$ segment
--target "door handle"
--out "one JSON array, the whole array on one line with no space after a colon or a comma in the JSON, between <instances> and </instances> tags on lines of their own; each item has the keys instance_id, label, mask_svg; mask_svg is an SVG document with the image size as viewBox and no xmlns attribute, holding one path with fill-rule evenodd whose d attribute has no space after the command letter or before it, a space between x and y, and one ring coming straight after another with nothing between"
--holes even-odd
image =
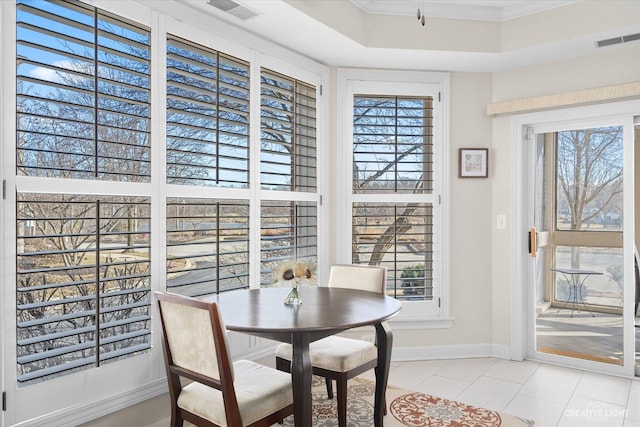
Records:
<instances>
[{"instance_id":1,"label":"door handle","mask_svg":"<svg viewBox=\"0 0 640 427\"><path fill-rule=\"evenodd\" d=\"M536 228L532 227L529 232L528 241L528 246L529 252L534 259L537 255L537 237Z\"/></svg>"}]
</instances>

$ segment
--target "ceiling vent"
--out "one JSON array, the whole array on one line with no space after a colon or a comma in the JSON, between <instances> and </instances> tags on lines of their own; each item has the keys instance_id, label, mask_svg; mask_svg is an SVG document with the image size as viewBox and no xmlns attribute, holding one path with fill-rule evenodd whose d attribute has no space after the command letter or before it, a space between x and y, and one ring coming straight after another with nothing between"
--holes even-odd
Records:
<instances>
[{"instance_id":1,"label":"ceiling vent","mask_svg":"<svg viewBox=\"0 0 640 427\"><path fill-rule=\"evenodd\" d=\"M208 4L222 11L232 15L242 20L246 20L253 17L258 15L257 13L231 0L209 0Z\"/></svg>"},{"instance_id":2,"label":"ceiling vent","mask_svg":"<svg viewBox=\"0 0 640 427\"><path fill-rule=\"evenodd\" d=\"M597 47L604 47L623 43L633 41L640 40L640 33L635 33L637 34L633 34L602 40L594 42Z\"/></svg>"}]
</instances>

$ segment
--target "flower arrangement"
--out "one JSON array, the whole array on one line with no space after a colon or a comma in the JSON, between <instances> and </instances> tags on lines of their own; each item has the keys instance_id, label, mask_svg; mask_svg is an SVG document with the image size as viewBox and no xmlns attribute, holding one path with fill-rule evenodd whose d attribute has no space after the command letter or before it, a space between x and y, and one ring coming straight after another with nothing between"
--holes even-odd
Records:
<instances>
[{"instance_id":1,"label":"flower arrangement","mask_svg":"<svg viewBox=\"0 0 640 427\"><path fill-rule=\"evenodd\" d=\"M291 290L285 299L285 304L294 305L302 304L298 289L299 285L309 282L313 279L315 270L314 265L310 262L306 261L286 260L277 266L274 272L274 278L276 283L285 283L290 284L292 288Z\"/></svg>"},{"instance_id":2,"label":"flower arrangement","mask_svg":"<svg viewBox=\"0 0 640 427\"><path fill-rule=\"evenodd\" d=\"M298 281L308 281L313 277L314 269L313 264L304 261L288 260L278 265L274 271L275 280L278 282L288 282L293 280Z\"/></svg>"}]
</instances>

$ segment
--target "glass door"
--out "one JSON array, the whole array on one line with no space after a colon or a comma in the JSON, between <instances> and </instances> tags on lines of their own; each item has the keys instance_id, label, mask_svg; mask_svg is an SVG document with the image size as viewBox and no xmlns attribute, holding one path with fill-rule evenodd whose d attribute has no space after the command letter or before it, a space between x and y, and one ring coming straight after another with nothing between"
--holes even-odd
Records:
<instances>
[{"instance_id":1,"label":"glass door","mask_svg":"<svg viewBox=\"0 0 640 427\"><path fill-rule=\"evenodd\" d=\"M529 232L529 247L531 255L530 283L532 287L531 322L530 332L533 336L528 341L528 356L552 362L578 367L620 373L630 371L625 366L636 361L625 361L625 330L634 326L625 323L625 290L624 211L624 190L634 185L625 185L625 141L629 140L630 127L619 122L601 123L594 122L536 129L527 149L530 154L530 184L531 228ZM635 288L632 277L628 282Z\"/></svg>"}]
</instances>

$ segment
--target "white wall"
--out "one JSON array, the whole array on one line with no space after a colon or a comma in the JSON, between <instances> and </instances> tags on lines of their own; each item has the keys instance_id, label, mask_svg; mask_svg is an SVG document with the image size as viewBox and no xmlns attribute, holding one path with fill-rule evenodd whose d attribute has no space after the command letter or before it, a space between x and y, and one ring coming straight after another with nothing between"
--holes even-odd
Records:
<instances>
[{"instance_id":1,"label":"white wall","mask_svg":"<svg viewBox=\"0 0 640 427\"><path fill-rule=\"evenodd\" d=\"M453 73L451 81L451 112L450 183L451 211L450 277L451 313L456 319L454 327L449 331L441 331L448 340L462 344L491 343L491 314L493 309L491 299L491 233L493 222L491 216L491 189L497 168L491 143L491 123L486 116L485 109L487 103L491 102L491 74ZM488 178L458 178L458 148L489 148Z\"/></svg>"},{"instance_id":2,"label":"white wall","mask_svg":"<svg viewBox=\"0 0 640 427\"><path fill-rule=\"evenodd\" d=\"M640 81L640 40L607 48L601 48L601 53L574 59L570 59L506 71L494 73L493 82L492 102L499 102L530 97L560 93Z\"/></svg>"}]
</instances>

